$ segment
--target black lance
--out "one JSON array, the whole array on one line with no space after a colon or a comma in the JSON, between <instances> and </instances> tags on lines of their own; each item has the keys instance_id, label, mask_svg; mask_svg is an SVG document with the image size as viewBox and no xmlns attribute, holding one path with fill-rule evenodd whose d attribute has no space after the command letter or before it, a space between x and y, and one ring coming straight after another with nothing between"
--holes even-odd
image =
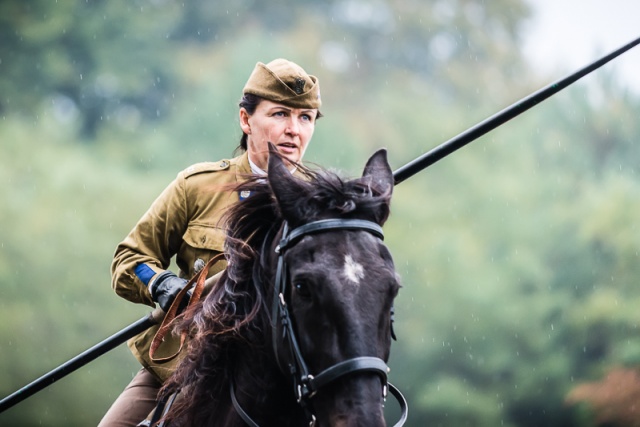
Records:
<instances>
[{"instance_id":1,"label":"black lance","mask_svg":"<svg viewBox=\"0 0 640 427\"><path fill-rule=\"evenodd\" d=\"M143 332L153 326L160 323L164 317L164 313L159 307L146 316L135 322L66 362L18 390L0 401L0 413L1 413L34 394L51 385L58 380L64 377L109 351L125 342L129 339Z\"/></svg>"},{"instance_id":2,"label":"black lance","mask_svg":"<svg viewBox=\"0 0 640 427\"><path fill-rule=\"evenodd\" d=\"M640 43L640 38L638 38L577 71L535 92L493 115L451 139L443 143L393 172L395 184L398 184L513 118L517 116L553 95L595 70L599 68ZM156 310L115 334L15 392L0 401L0 414L6 410L69 374L100 356L161 321L157 316L162 316L163 312Z\"/></svg>"},{"instance_id":3,"label":"black lance","mask_svg":"<svg viewBox=\"0 0 640 427\"><path fill-rule=\"evenodd\" d=\"M544 87L484 120L451 139L443 143L395 171L394 175L396 185L487 133L524 112L570 85L586 75L599 68L640 43L640 37L625 45L598 60L559 80Z\"/></svg>"}]
</instances>

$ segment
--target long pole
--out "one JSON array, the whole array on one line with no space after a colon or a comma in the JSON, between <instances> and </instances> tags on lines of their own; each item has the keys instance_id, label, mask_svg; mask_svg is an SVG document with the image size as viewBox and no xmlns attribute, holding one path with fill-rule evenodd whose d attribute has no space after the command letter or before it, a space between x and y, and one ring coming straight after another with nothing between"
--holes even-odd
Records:
<instances>
[{"instance_id":1,"label":"long pole","mask_svg":"<svg viewBox=\"0 0 640 427\"><path fill-rule=\"evenodd\" d=\"M640 38L631 42L572 74L533 93L481 122L455 137L447 141L400 168L393 173L396 185L426 168L511 119L517 116L617 57L640 43ZM134 336L160 322L157 315L164 316L163 311L156 310L150 314L94 346L0 401L0 414L4 411L88 363Z\"/></svg>"},{"instance_id":2,"label":"long pole","mask_svg":"<svg viewBox=\"0 0 640 427\"><path fill-rule=\"evenodd\" d=\"M164 313L161 309L156 309L144 317L68 361L8 396L0 401L0 413L1 413L71 373L121 344L131 338L148 329L162 320Z\"/></svg>"},{"instance_id":3,"label":"long pole","mask_svg":"<svg viewBox=\"0 0 640 427\"><path fill-rule=\"evenodd\" d=\"M393 175L396 185L487 133L524 112L553 95L632 48L640 43L640 37L629 43L575 72L537 91L486 119L453 138L443 143L395 171Z\"/></svg>"}]
</instances>

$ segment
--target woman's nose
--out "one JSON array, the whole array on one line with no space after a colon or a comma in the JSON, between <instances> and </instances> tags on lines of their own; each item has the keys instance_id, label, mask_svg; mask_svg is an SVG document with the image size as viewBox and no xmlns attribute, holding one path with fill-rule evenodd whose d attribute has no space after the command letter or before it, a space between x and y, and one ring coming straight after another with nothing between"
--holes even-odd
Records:
<instances>
[{"instance_id":1,"label":"woman's nose","mask_svg":"<svg viewBox=\"0 0 640 427\"><path fill-rule=\"evenodd\" d=\"M296 118L292 116L289 119L286 130L287 133L293 135L298 135L299 131L299 125Z\"/></svg>"}]
</instances>

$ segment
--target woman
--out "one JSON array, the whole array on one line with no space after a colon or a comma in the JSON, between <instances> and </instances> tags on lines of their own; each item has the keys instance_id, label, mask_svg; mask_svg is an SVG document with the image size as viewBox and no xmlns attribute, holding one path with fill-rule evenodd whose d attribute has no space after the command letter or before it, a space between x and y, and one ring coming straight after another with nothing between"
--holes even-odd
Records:
<instances>
[{"instance_id":1,"label":"woman","mask_svg":"<svg viewBox=\"0 0 640 427\"><path fill-rule=\"evenodd\" d=\"M232 159L196 164L179 173L177 177L159 196L125 239L117 248L112 265L112 285L117 294L133 302L155 306L155 302L166 312L178 293L186 284L188 279L200 271L211 258L223 250L224 237L224 225L219 223L226 207L248 196L227 189L247 178L251 174L264 174L267 166L269 141L275 144L280 154L292 164L292 173L301 160L313 134L321 103L318 80L294 63L281 58L267 64L257 63L244 88L239 111L240 126L243 132L239 149L245 153ZM179 357L167 363L156 363L149 358L149 347L158 328L154 327L131 340L128 345L143 367L111 407L98 427L117 426L135 426L155 408L158 389L174 369ZM211 265L208 275L213 275L224 268L224 262ZM178 275L167 269L173 256L180 271ZM164 342L163 346L171 347L172 342Z\"/></svg>"}]
</instances>

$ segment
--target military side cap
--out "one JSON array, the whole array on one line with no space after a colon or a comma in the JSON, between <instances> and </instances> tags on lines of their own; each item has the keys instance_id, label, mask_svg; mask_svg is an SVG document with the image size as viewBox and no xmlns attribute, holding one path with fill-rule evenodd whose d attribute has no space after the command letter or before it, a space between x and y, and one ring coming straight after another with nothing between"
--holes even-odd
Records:
<instances>
[{"instance_id":1,"label":"military side cap","mask_svg":"<svg viewBox=\"0 0 640 427\"><path fill-rule=\"evenodd\" d=\"M301 67L290 61L283 59L276 59L266 64L258 62L243 89L243 94L252 94L274 102L281 103L294 108L307 108L318 109L321 105L321 100L318 80L315 76L307 74Z\"/></svg>"}]
</instances>

